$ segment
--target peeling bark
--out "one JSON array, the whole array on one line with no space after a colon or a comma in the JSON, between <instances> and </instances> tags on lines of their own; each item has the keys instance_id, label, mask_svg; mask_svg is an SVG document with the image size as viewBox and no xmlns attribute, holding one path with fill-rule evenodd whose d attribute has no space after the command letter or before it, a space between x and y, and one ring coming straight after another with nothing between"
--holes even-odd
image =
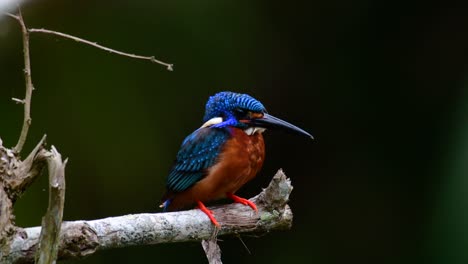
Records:
<instances>
[{"instance_id":1,"label":"peeling bark","mask_svg":"<svg viewBox=\"0 0 468 264\"><path fill-rule=\"evenodd\" d=\"M61 226L64 208L65 194L65 167L68 160L62 161L61 155L53 145L51 148L51 152L41 151L47 160L49 176L49 197L48 208L46 213L42 220L42 227L39 242L39 249L36 255L37 263L42 264L55 263L56 258L57 258Z\"/></svg>"}]
</instances>

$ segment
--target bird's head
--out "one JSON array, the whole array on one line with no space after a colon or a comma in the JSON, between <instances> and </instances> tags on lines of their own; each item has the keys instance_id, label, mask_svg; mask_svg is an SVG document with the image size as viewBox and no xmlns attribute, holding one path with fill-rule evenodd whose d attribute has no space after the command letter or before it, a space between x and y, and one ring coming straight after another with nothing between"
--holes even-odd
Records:
<instances>
[{"instance_id":1,"label":"bird's head","mask_svg":"<svg viewBox=\"0 0 468 264\"><path fill-rule=\"evenodd\" d=\"M225 127L230 126L243 129L248 134L252 134L258 131L262 131L268 128L274 129L279 128L285 129L313 138L309 133L285 121L268 114L262 103L249 95L224 91L226 92L220 92L210 97L206 105L205 114L203 121L206 123L202 126Z\"/></svg>"}]
</instances>

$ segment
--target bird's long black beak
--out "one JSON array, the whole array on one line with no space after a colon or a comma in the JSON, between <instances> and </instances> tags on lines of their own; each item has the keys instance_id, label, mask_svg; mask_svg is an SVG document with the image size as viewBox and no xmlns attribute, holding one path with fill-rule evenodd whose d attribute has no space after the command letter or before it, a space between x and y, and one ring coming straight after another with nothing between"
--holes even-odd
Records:
<instances>
[{"instance_id":1,"label":"bird's long black beak","mask_svg":"<svg viewBox=\"0 0 468 264\"><path fill-rule=\"evenodd\" d=\"M280 119L273 116L265 113L262 118L254 118L247 121L245 122L252 126L256 126L265 128L278 129L286 129L289 131L293 132L310 137L310 138L314 139L312 135L304 130L292 124Z\"/></svg>"}]
</instances>

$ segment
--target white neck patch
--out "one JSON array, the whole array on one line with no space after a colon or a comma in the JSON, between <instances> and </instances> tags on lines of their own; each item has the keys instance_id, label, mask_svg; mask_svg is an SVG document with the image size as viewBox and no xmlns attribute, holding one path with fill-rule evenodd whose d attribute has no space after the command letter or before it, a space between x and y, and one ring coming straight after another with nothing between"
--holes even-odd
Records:
<instances>
[{"instance_id":1,"label":"white neck patch","mask_svg":"<svg viewBox=\"0 0 468 264\"><path fill-rule=\"evenodd\" d=\"M213 125L218 124L223 122L223 119L220 117L216 117L214 118L213 118L204 123L201 127L202 128L209 127Z\"/></svg>"},{"instance_id":2,"label":"white neck patch","mask_svg":"<svg viewBox=\"0 0 468 264\"><path fill-rule=\"evenodd\" d=\"M258 132L258 133L262 133L266 130L265 128L257 127L250 127L244 130L244 132L248 135L250 136Z\"/></svg>"},{"instance_id":3,"label":"white neck patch","mask_svg":"<svg viewBox=\"0 0 468 264\"><path fill-rule=\"evenodd\" d=\"M210 127L212 126L223 122L223 119L220 117L214 117L206 122L200 127L203 128ZM253 135L258 132L258 133L262 133L266 130L265 128L257 127L250 127L248 128L243 130L246 134L250 136Z\"/></svg>"}]
</instances>

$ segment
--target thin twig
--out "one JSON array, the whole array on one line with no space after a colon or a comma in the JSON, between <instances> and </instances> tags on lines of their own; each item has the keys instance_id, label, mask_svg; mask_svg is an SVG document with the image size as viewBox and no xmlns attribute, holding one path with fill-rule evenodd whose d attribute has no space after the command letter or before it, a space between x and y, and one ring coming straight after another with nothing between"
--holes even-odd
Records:
<instances>
[{"instance_id":1,"label":"thin twig","mask_svg":"<svg viewBox=\"0 0 468 264\"><path fill-rule=\"evenodd\" d=\"M154 63L157 63L161 65L166 66L167 70L172 71L173 71L173 64L169 64L156 59L155 58L154 56L144 56L127 53L119 51L100 45L95 42L92 42L78 37L63 33L46 29L40 29L32 28L27 30L31 33L42 33L54 35L73 40L82 43L113 53L119 55L137 59L148 60Z\"/></svg>"},{"instance_id":2,"label":"thin twig","mask_svg":"<svg viewBox=\"0 0 468 264\"><path fill-rule=\"evenodd\" d=\"M24 65L24 71L26 87L25 98L23 101L24 109L24 117L23 124L20 136L16 145L14 148L14 151L19 154L25 144L31 122L30 112L31 106L31 100L33 88L32 80L31 75L30 54L29 47L29 35L28 30L24 22L20 8L18 15L16 16L6 12L6 15L18 21L21 28L23 41Z\"/></svg>"},{"instance_id":3,"label":"thin twig","mask_svg":"<svg viewBox=\"0 0 468 264\"><path fill-rule=\"evenodd\" d=\"M10 13L6 12L4 12L5 15L10 17L16 20L19 20L19 17Z\"/></svg>"},{"instance_id":4,"label":"thin twig","mask_svg":"<svg viewBox=\"0 0 468 264\"><path fill-rule=\"evenodd\" d=\"M250 250L246 244L243 240L240 234L238 234L238 238L250 256L252 254Z\"/></svg>"},{"instance_id":5,"label":"thin twig","mask_svg":"<svg viewBox=\"0 0 468 264\"><path fill-rule=\"evenodd\" d=\"M63 33L46 29L27 28L23 19L20 8L18 8L19 13L16 15L6 12L4 14L18 21L21 28L23 37L24 69L26 88L25 98L24 100L13 98L13 101L24 104L24 120L20 136L14 150L16 153L20 153L25 143L32 120L30 115L32 91L35 90L32 83L29 46L29 33L41 33L54 35L69 39L95 47L114 54L137 59L147 60L153 63L157 63L166 67L168 71L173 71L173 64L169 64L156 59L154 56L144 56L127 53L109 48L87 40L78 37Z\"/></svg>"},{"instance_id":6,"label":"thin twig","mask_svg":"<svg viewBox=\"0 0 468 264\"><path fill-rule=\"evenodd\" d=\"M12 98L11 97L12 101L13 101L18 104L24 104L25 103L24 99Z\"/></svg>"}]
</instances>

